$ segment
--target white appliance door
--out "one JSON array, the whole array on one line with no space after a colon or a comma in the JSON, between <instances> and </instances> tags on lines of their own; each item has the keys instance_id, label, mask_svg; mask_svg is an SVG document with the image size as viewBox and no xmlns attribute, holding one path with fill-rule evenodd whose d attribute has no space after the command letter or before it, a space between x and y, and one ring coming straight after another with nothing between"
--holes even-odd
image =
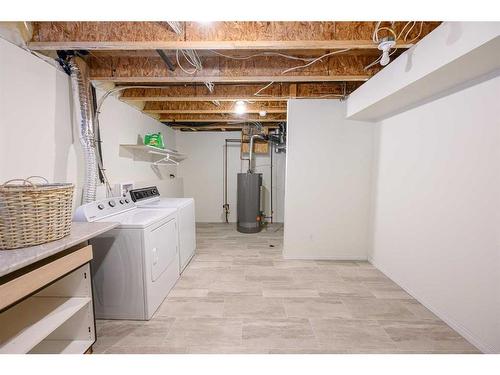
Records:
<instances>
[{"instance_id":1,"label":"white appliance door","mask_svg":"<svg viewBox=\"0 0 500 375\"><path fill-rule=\"evenodd\" d=\"M145 263L146 295L147 299L146 308L146 318L150 319L173 287L179 277L179 254L177 246L177 224L176 219L171 219L145 229L145 244L146 254Z\"/></svg>"},{"instance_id":2,"label":"white appliance door","mask_svg":"<svg viewBox=\"0 0 500 375\"><path fill-rule=\"evenodd\" d=\"M196 247L196 239L195 216L195 206L193 202L179 209L179 232L180 254L180 267L182 272L189 262L195 251Z\"/></svg>"},{"instance_id":3,"label":"white appliance door","mask_svg":"<svg viewBox=\"0 0 500 375\"><path fill-rule=\"evenodd\" d=\"M151 254L151 280L154 282L163 274L171 263L176 259L177 251L177 245L176 220L172 218L171 220L158 226L153 226L153 227L149 235L151 236L150 248Z\"/></svg>"}]
</instances>

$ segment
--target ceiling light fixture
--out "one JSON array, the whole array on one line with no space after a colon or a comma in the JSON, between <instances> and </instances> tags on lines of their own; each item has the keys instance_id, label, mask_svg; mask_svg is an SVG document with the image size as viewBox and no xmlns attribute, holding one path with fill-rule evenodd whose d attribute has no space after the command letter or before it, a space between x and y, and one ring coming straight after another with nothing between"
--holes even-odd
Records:
<instances>
[{"instance_id":1,"label":"ceiling light fixture","mask_svg":"<svg viewBox=\"0 0 500 375\"><path fill-rule=\"evenodd\" d=\"M262 111L259 111L259 116L261 117L265 117L267 114L268 113L264 110L260 110Z\"/></svg>"},{"instance_id":2,"label":"ceiling light fixture","mask_svg":"<svg viewBox=\"0 0 500 375\"><path fill-rule=\"evenodd\" d=\"M390 61L389 51L395 46L396 42L391 38L385 38L378 44L378 49L382 51L382 56L380 60L380 64L385 67Z\"/></svg>"},{"instance_id":3,"label":"ceiling light fixture","mask_svg":"<svg viewBox=\"0 0 500 375\"><path fill-rule=\"evenodd\" d=\"M234 109L235 113L240 115L246 113L246 105L244 101L240 100L239 100L237 101L236 101Z\"/></svg>"}]
</instances>

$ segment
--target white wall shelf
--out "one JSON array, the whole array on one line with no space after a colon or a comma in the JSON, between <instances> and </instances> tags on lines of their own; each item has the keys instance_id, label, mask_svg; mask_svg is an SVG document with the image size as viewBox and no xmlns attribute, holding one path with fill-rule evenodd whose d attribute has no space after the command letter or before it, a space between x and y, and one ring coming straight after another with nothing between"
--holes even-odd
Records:
<instances>
[{"instance_id":1,"label":"white wall shelf","mask_svg":"<svg viewBox=\"0 0 500 375\"><path fill-rule=\"evenodd\" d=\"M120 146L132 151L139 152L144 152L153 155L157 155L161 157L151 163L154 165L178 165L180 161L181 161L187 158L187 155L171 149L165 148L164 149L152 146L147 145L133 144L121 144Z\"/></svg>"}]
</instances>

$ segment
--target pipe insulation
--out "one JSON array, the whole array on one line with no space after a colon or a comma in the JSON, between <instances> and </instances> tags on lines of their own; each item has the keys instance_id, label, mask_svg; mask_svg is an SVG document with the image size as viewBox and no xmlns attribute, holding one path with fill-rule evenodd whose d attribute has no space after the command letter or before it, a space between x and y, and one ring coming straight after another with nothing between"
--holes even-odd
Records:
<instances>
[{"instance_id":1,"label":"pipe insulation","mask_svg":"<svg viewBox=\"0 0 500 375\"><path fill-rule=\"evenodd\" d=\"M82 146L84 157L85 171L83 189L82 203L88 203L96 200L97 177L98 176L95 139L91 108L90 95L90 84L87 67L84 61L79 57L73 57L69 60L70 74L74 107L76 111L77 122L79 127L79 138Z\"/></svg>"}]
</instances>

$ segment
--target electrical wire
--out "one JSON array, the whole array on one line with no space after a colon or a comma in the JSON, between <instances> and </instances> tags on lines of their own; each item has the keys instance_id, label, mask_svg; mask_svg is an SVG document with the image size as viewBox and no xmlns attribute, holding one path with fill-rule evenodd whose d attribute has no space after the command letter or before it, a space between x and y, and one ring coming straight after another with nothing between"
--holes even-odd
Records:
<instances>
[{"instance_id":1,"label":"electrical wire","mask_svg":"<svg viewBox=\"0 0 500 375\"><path fill-rule=\"evenodd\" d=\"M176 51L176 60L179 67L184 73L191 75L195 74L197 71L201 71L203 68L201 61L198 54L195 50L185 50L181 49ZM183 57L193 68L191 71L183 67L180 61L180 53Z\"/></svg>"},{"instance_id":2,"label":"electrical wire","mask_svg":"<svg viewBox=\"0 0 500 375\"><path fill-rule=\"evenodd\" d=\"M422 32L423 28L423 21L421 21L419 33L418 32L417 36L410 41L408 43L410 44L417 40L420 36Z\"/></svg>"},{"instance_id":3,"label":"electrical wire","mask_svg":"<svg viewBox=\"0 0 500 375\"><path fill-rule=\"evenodd\" d=\"M310 61L315 59L313 58L306 58L275 52L265 52L244 56L240 56L230 55L224 54L214 50L208 50L211 52L215 54L229 59L238 60L247 60L255 57L266 56L278 56L289 59L304 61Z\"/></svg>"},{"instance_id":4,"label":"electrical wire","mask_svg":"<svg viewBox=\"0 0 500 375\"><path fill-rule=\"evenodd\" d=\"M403 34L405 30L408 26L408 25L412 24L412 25L403 39L403 40L407 40L406 39L408 35L414 27L416 23L416 21L408 21L401 30L396 40L399 40Z\"/></svg>"},{"instance_id":5,"label":"electrical wire","mask_svg":"<svg viewBox=\"0 0 500 375\"><path fill-rule=\"evenodd\" d=\"M339 50L328 53L314 59L308 63L303 65L290 68L285 70L281 72L281 74L285 74L295 70L305 68L309 66L310 66L326 57L345 52L346 52L352 49L348 48L347 49Z\"/></svg>"},{"instance_id":6,"label":"electrical wire","mask_svg":"<svg viewBox=\"0 0 500 375\"><path fill-rule=\"evenodd\" d=\"M174 21L166 21L167 23L172 29L176 34L182 34L183 32L183 27L181 23L182 22Z\"/></svg>"},{"instance_id":7,"label":"electrical wire","mask_svg":"<svg viewBox=\"0 0 500 375\"><path fill-rule=\"evenodd\" d=\"M273 84L274 84L274 81L271 81L271 82L263 87L253 94L255 96L263 96L259 94L269 87Z\"/></svg>"},{"instance_id":8,"label":"electrical wire","mask_svg":"<svg viewBox=\"0 0 500 375\"><path fill-rule=\"evenodd\" d=\"M399 33L399 35L396 34L393 29L386 27L379 27L382 21L378 21L375 26L374 31L372 35L372 39L374 43L379 43L378 32L381 30L387 30L391 32L395 38L396 43L400 39L405 32L403 39L407 44L411 44L417 40L420 36L422 32L423 28L423 21L420 21L420 28L419 32L416 37L409 41L407 39L409 35L415 27L418 21L408 21L403 27ZM375 65L381 60L382 56L380 56L374 61L363 68L366 70ZM391 56L396 52L397 48L396 48L388 55ZM407 30L405 29L411 24L411 27Z\"/></svg>"},{"instance_id":9,"label":"electrical wire","mask_svg":"<svg viewBox=\"0 0 500 375\"><path fill-rule=\"evenodd\" d=\"M378 37L378 30L382 21L378 21L375 26L374 31L372 35L372 40L376 45L379 42Z\"/></svg>"},{"instance_id":10,"label":"electrical wire","mask_svg":"<svg viewBox=\"0 0 500 375\"><path fill-rule=\"evenodd\" d=\"M208 81L204 82L204 83L210 93L213 93L214 89L214 85L215 86L213 82Z\"/></svg>"},{"instance_id":11,"label":"electrical wire","mask_svg":"<svg viewBox=\"0 0 500 375\"><path fill-rule=\"evenodd\" d=\"M376 37L377 43L380 41L378 37L378 32L382 30L386 30L390 32L393 36L395 41L397 40L397 36L393 29L392 29L388 27L379 27L377 31L377 33Z\"/></svg>"}]
</instances>

